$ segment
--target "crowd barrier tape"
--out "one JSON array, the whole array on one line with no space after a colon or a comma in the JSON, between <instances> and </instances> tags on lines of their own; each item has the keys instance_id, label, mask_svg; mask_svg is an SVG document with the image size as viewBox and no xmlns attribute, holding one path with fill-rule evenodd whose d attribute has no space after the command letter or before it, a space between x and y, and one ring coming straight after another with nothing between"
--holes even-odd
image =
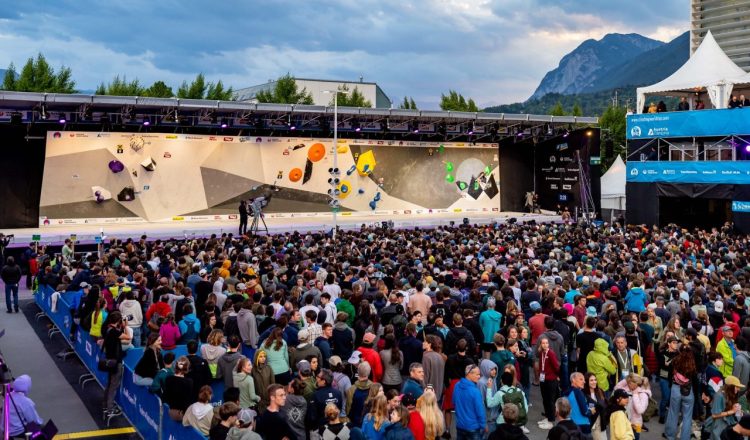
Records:
<instances>
[{"instance_id":1,"label":"crowd barrier tape","mask_svg":"<svg viewBox=\"0 0 750 440\"><path fill-rule=\"evenodd\" d=\"M169 418L167 405L163 405L159 397L149 392L147 387L136 385L133 380L135 367L143 354L144 348L140 347L127 350L123 361L124 367L122 383L115 400L125 415L144 440L157 440L196 439L205 440L205 436L193 428L187 428ZM69 305L62 294L56 303L56 311L52 311L52 295L56 292L48 286L41 286L34 294L36 304L60 331L60 333L72 348L83 364L103 389L108 382L108 373L98 371L98 361L104 355L100 347L88 333L79 327L76 332L75 340L69 339L73 323ZM216 381L211 385L214 392L214 404L221 403L224 386L222 381ZM181 345L170 351L178 357L187 354L186 345Z\"/></svg>"}]
</instances>

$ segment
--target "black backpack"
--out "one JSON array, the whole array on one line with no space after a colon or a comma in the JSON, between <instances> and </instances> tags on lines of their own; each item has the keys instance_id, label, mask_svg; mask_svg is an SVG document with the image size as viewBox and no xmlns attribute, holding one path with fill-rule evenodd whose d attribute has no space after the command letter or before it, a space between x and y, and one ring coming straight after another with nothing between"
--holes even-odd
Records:
<instances>
[{"instance_id":1,"label":"black backpack","mask_svg":"<svg viewBox=\"0 0 750 440\"><path fill-rule=\"evenodd\" d=\"M580 428L576 427L575 430L567 428L564 424L561 423L556 426L561 428L562 432L559 438L561 440L584 440L584 436Z\"/></svg>"}]
</instances>

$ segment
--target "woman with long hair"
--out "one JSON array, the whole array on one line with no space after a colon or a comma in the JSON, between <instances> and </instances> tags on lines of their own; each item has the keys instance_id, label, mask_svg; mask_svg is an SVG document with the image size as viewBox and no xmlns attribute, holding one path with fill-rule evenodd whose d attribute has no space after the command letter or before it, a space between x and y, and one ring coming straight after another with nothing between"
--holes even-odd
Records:
<instances>
[{"instance_id":1,"label":"woman with long hair","mask_svg":"<svg viewBox=\"0 0 750 440\"><path fill-rule=\"evenodd\" d=\"M98 340L102 338L102 330L103 324L107 317L108 313L106 309L106 299L100 297L96 303L91 319L90 332L91 336Z\"/></svg>"},{"instance_id":2,"label":"woman with long hair","mask_svg":"<svg viewBox=\"0 0 750 440\"><path fill-rule=\"evenodd\" d=\"M540 429L549 430L554 426L555 414L555 402L560 396L559 382L560 368L559 362L553 350L550 349L550 340L546 337L542 335L539 339L537 354L539 369L539 374L540 386L546 418L539 422Z\"/></svg>"},{"instance_id":3,"label":"woman with long hair","mask_svg":"<svg viewBox=\"0 0 750 440\"><path fill-rule=\"evenodd\" d=\"M606 413L607 404L607 400L605 395L601 388L599 388L597 379L595 374L589 372L585 374L585 382L583 392L586 398L589 408L596 409L589 418L591 423L591 430L592 440L606 440L606 432L604 435L602 427L606 425L602 419Z\"/></svg>"},{"instance_id":4,"label":"woman with long hair","mask_svg":"<svg viewBox=\"0 0 750 440\"><path fill-rule=\"evenodd\" d=\"M680 324L680 319L678 316L674 316L669 320L662 333L658 341L661 345L661 343L666 340L665 338L667 331L672 331L676 337L680 340L682 340L684 336L683 330Z\"/></svg>"},{"instance_id":5,"label":"woman with long hair","mask_svg":"<svg viewBox=\"0 0 750 440\"><path fill-rule=\"evenodd\" d=\"M385 337L385 347L380 353L380 357L383 368L383 376L381 382L385 390L400 390L403 380L400 373L404 362L403 354L399 348L394 334L390 334Z\"/></svg>"},{"instance_id":6,"label":"woman with long hair","mask_svg":"<svg viewBox=\"0 0 750 440\"><path fill-rule=\"evenodd\" d=\"M414 435L408 428L410 417L409 410L403 405L400 404L389 411L389 423L385 430L385 434L384 438L387 440L414 440Z\"/></svg>"},{"instance_id":7,"label":"woman with long hair","mask_svg":"<svg viewBox=\"0 0 750 440\"><path fill-rule=\"evenodd\" d=\"M364 407L365 413L369 413L376 398L381 395L385 396L385 392L382 385L379 383L374 383L370 386L369 391L364 403Z\"/></svg>"},{"instance_id":8,"label":"woman with long hair","mask_svg":"<svg viewBox=\"0 0 750 440\"><path fill-rule=\"evenodd\" d=\"M208 364L212 375L215 379L217 371L219 358L225 354L227 350L222 344L224 338L224 334L222 330L215 329L208 335L206 344L201 345L201 356Z\"/></svg>"},{"instance_id":9,"label":"woman with long hair","mask_svg":"<svg viewBox=\"0 0 750 440\"><path fill-rule=\"evenodd\" d=\"M675 357L672 363L673 371L669 408L665 428L665 434L669 439L690 440L691 436L691 423L695 398L693 391L692 381L696 379L697 371L693 353L689 346L683 346L680 350L679 354ZM679 438L675 437L677 433L677 428L681 419L688 422L682 423L682 427ZM673 328L669 324L668 328ZM670 324L675 320L673 319Z\"/></svg>"},{"instance_id":10,"label":"woman with long hair","mask_svg":"<svg viewBox=\"0 0 750 440\"><path fill-rule=\"evenodd\" d=\"M169 415L172 420L180 422L183 418L185 411L195 400L192 379L186 377L190 368L190 362L187 357L183 356L175 361L174 366L174 375L167 377L164 386L164 391L162 397L163 402L169 405Z\"/></svg>"},{"instance_id":11,"label":"woman with long hair","mask_svg":"<svg viewBox=\"0 0 750 440\"><path fill-rule=\"evenodd\" d=\"M254 408L261 398L256 393L254 380L252 376L252 363L250 359L243 357L239 359L236 367L233 372L233 383L234 387L238 388L240 392L240 408Z\"/></svg>"},{"instance_id":12,"label":"woman with long hair","mask_svg":"<svg viewBox=\"0 0 750 440\"><path fill-rule=\"evenodd\" d=\"M181 336L179 328L176 322L174 313L169 312L167 315L165 320L159 328L159 333L161 337L163 350L173 350L176 346Z\"/></svg>"},{"instance_id":13,"label":"woman with long hair","mask_svg":"<svg viewBox=\"0 0 750 440\"><path fill-rule=\"evenodd\" d=\"M622 389L631 395L627 408L627 412L634 431L635 440L639 440L641 429L643 426L643 420L642 415L646 410L651 396L651 392L648 379L635 373L631 373L624 379L617 384L614 389Z\"/></svg>"},{"instance_id":14,"label":"woman with long hair","mask_svg":"<svg viewBox=\"0 0 750 440\"><path fill-rule=\"evenodd\" d=\"M141 358L135 367L133 380L136 385L149 386L153 383L154 378L159 370L164 368L164 362L161 351L161 339L159 335L155 333L150 333L147 342L147 346Z\"/></svg>"},{"instance_id":15,"label":"woman with long hair","mask_svg":"<svg viewBox=\"0 0 750 440\"><path fill-rule=\"evenodd\" d=\"M266 340L263 347L267 357L267 361L275 375L275 382L281 384L288 384L291 378L290 372L289 355L286 341L282 338L283 330L277 327L272 330L270 335Z\"/></svg>"},{"instance_id":16,"label":"woman with long hair","mask_svg":"<svg viewBox=\"0 0 750 440\"><path fill-rule=\"evenodd\" d=\"M368 440L385 440L385 429L390 424L389 420L389 416L387 408L387 400L385 395L378 395L373 399L370 410L363 420L362 431L365 436Z\"/></svg>"},{"instance_id":17,"label":"woman with long hair","mask_svg":"<svg viewBox=\"0 0 750 440\"><path fill-rule=\"evenodd\" d=\"M259 413L263 412L270 402L270 397L268 393L268 387L274 383L275 377L271 368L267 362L267 356L264 349L260 349L256 351L251 375L254 380L255 389L256 393L260 398L257 408Z\"/></svg>"},{"instance_id":18,"label":"woman with long hair","mask_svg":"<svg viewBox=\"0 0 750 440\"><path fill-rule=\"evenodd\" d=\"M723 392L714 394L713 401L711 405L711 413L704 423L704 431L709 432L711 440L720 440L721 434L726 427L736 424L740 418L736 416L742 414L741 406L739 403L739 394L741 389L746 387L734 376L727 376L724 381Z\"/></svg>"},{"instance_id":19,"label":"woman with long hair","mask_svg":"<svg viewBox=\"0 0 750 440\"><path fill-rule=\"evenodd\" d=\"M443 434L445 430L445 423L442 411L439 407L434 389L427 385L422 396L418 398L416 407L424 422L425 430L425 440L435 440Z\"/></svg>"},{"instance_id":20,"label":"woman with long hair","mask_svg":"<svg viewBox=\"0 0 750 440\"><path fill-rule=\"evenodd\" d=\"M201 343L206 343L210 335L214 330L218 329L217 323L217 319L216 315L212 313L208 313L205 318L201 324L201 329L199 337Z\"/></svg>"},{"instance_id":21,"label":"woman with long hair","mask_svg":"<svg viewBox=\"0 0 750 440\"><path fill-rule=\"evenodd\" d=\"M629 404L630 396L625 390L619 389L614 391L608 403L609 415L610 440L634 440L634 435L633 429L627 414L627 408ZM690 422L686 424L690 427Z\"/></svg>"},{"instance_id":22,"label":"woman with long hair","mask_svg":"<svg viewBox=\"0 0 750 440\"><path fill-rule=\"evenodd\" d=\"M519 337L517 340L518 350L516 357L519 366L521 387L528 401L530 400L531 378L531 368L534 364L535 356L534 351L530 345L529 329L522 326L516 326Z\"/></svg>"}]
</instances>

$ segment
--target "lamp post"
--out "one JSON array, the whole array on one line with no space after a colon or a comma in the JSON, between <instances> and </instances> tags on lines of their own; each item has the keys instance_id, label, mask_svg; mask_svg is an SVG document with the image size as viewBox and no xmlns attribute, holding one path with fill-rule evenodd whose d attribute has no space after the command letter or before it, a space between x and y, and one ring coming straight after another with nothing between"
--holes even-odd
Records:
<instances>
[{"instance_id":1,"label":"lamp post","mask_svg":"<svg viewBox=\"0 0 750 440\"><path fill-rule=\"evenodd\" d=\"M334 98L334 133L332 149L333 147L333 167L334 169L338 168L338 156L337 139L338 139L337 98L339 93L344 94L349 94L348 90L324 90L323 93L328 94L333 94ZM337 230L337 212L339 208L339 204L337 202L333 207L332 211L333 219L333 229L332 236L335 242ZM338 202L339 198L335 192L338 185L334 185L333 189L332 200ZM337 176L332 175L332 179Z\"/></svg>"}]
</instances>

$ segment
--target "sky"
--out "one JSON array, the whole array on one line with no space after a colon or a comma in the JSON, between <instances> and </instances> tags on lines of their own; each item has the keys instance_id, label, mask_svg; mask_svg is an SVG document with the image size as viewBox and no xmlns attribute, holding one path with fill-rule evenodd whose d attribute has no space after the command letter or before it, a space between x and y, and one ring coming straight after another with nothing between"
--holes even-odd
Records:
<instances>
[{"instance_id":1,"label":"sky","mask_svg":"<svg viewBox=\"0 0 750 440\"><path fill-rule=\"evenodd\" d=\"M211 81L221 81L235 89L263 83L287 73L300 78L376 81L395 103L410 95L421 109L437 109L441 93L452 89L474 99L480 107L523 101L530 96L546 72L555 68L562 57L588 38L600 39L608 33L637 33L666 42L689 29L690 0L439 0L342 0L320 1L262 0L189 0L129 1L59 0L55 1L0 1L0 68L4 68L13 62L19 69L29 57L41 52L55 68L64 65L71 68L78 90L90 90L120 74L148 85L159 79L174 87L202 72Z\"/></svg>"}]
</instances>

